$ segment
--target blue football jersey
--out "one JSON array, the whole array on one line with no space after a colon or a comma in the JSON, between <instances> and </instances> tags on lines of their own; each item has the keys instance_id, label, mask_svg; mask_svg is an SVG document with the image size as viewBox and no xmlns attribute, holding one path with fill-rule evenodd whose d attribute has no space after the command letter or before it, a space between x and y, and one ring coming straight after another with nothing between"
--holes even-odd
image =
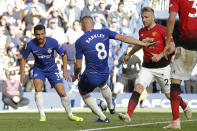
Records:
<instances>
[{"instance_id":1,"label":"blue football jersey","mask_svg":"<svg viewBox=\"0 0 197 131\"><path fill-rule=\"evenodd\" d=\"M35 59L35 61L34 68L39 69L39 70L49 72L54 70L57 69L57 64L56 66L54 52L56 50L58 54L63 55L65 54L65 52L62 47L58 44L57 40L54 39L49 37L46 37L46 42L44 46L42 47L40 47L39 43L38 45L36 39L33 39L29 42L27 44L23 53L23 57L26 58L29 56L29 55L31 51Z\"/></svg>"},{"instance_id":2,"label":"blue football jersey","mask_svg":"<svg viewBox=\"0 0 197 131\"><path fill-rule=\"evenodd\" d=\"M92 30L87 32L83 35L77 40L75 45L76 49L76 59L82 59L83 54L85 57L86 68L85 72L93 74L97 73L106 75L107 74L109 74L108 60L109 48L109 39L114 39L117 34L116 32L111 31L108 29L94 29Z\"/></svg>"}]
</instances>

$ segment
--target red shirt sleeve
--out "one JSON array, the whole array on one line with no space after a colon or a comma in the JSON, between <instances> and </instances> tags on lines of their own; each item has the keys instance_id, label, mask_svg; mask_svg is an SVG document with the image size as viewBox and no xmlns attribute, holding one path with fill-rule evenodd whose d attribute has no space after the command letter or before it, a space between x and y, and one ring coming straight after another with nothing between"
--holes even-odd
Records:
<instances>
[{"instance_id":1,"label":"red shirt sleeve","mask_svg":"<svg viewBox=\"0 0 197 131\"><path fill-rule=\"evenodd\" d=\"M173 11L174 12L178 12L179 8L179 0L170 0L169 11L169 12Z\"/></svg>"}]
</instances>

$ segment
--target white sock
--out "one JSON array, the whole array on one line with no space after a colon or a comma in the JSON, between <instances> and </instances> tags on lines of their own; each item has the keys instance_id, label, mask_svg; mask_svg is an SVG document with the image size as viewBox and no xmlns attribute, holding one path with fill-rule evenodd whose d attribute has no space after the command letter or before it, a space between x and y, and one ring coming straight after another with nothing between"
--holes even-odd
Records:
<instances>
[{"instance_id":1,"label":"white sock","mask_svg":"<svg viewBox=\"0 0 197 131\"><path fill-rule=\"evenodd\" d=\"M64 108L65 108L65 112L66 111L68 116L71 117L72 115L72 111L69 97L67 96L63 97L61 97L61 101Z\"/></svg>"},{"instance_id":2,"label":"white sock","mask_svg":"<svg viewBox=\"0 0 197 131\"><path fill-rule=\"evenodd\" d=\"M45 117L45 114L43 106L43 101L42 92L36 92L35 95L35 101L38 109L40 113L40 116L44 115Z\"/></svg>"},{"instance_id":3,"label":"white sock","mask_svg":"<svg viewBox=\"0 0 197 131\"><path fill-rule=\"evenodd\" d=\"M106 101L109 109L113 109L114 107L112 103L112 93L109 87L107 86L109 85L104 85L106 86L101 87L101 90L102 94Z\"/></svg>"},{"instance_id":4,"label":"white sock","mask_svg":"<svg viewBox=\"0 0 197 131\"><path fill-rule=\"evenodd\" d=\"M105 120L106 118L106 117L98 106L95 99L93 97L92 98L90 94L85 94L87 95L82 96L83 100L88 107L98 116L100 116L98 117L102 120Z\"/></svg>"}]
</instances>

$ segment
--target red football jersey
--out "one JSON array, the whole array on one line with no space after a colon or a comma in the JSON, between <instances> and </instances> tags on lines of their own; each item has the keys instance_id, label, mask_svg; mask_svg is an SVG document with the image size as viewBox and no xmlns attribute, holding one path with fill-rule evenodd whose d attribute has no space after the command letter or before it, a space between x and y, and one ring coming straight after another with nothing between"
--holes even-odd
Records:
<instances>
[{"instance_id":1,"label":"red football jersey","mask_svg":"<svg viewBox=\"0 0 197 131\"><path fill-rule=\"evenodd\" d=\"M190 43L192 41L196 41L197 39L197 0L171 0L170 2L169 11L177 12L179 15L179 30L180 34L179 38L179 42L186 44L189 42ZM197 43L196 44L197 46Z\"/></svg>"},{"instance_id":2,"label":"red football jersey","mask_svg":"<svg viewBox=\"0 0 197 131\"><path fill-rule=\"evenodd\" d=\"M148 42L150 43L159 41L160 43L154 46L154 49L150 49L146 47L143 47L144 54L143 61L143 62L147 63L151 63L152 61L152 54L158 54L162 53L165 47L166 39L166 28L160 25L156 24L152 29L148 30L145 28L141 28L139 32L139 39L144 42ZM173 42L173 39L170 40Z\"/></svg>"}]
</instances>

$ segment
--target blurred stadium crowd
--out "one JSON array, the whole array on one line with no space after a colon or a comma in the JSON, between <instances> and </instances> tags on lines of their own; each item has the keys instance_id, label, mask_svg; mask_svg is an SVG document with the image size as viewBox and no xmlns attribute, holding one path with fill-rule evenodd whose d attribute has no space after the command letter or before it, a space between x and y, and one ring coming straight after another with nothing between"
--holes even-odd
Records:
<instances>
[{"instance_id":1,"label":"blurred stadium crowd","mask_svg":"<svg viewBox=\"0 0 197 131\"><path fill-rule=\"evenodd\" d=\"M75 59L75 42L83 33L80 27L79 21L81 17L88 15L93 17L95 22L95 29L105 28L109 28L122 34L138 38L138 31L143 26L140 10L146 6L150 6L157 10L168 10L169 0L0 0L0 91L7 85L8 81L19 81L20 77L19 64L22 52L26 44L33 38L34 38L33 29L38 23L45 25L46 29L46 35L53 38L57 39L60 45L62 45L67 53L69 74L72 76ZM134 63L130 64L130 69L124 71L124 68L128 68L127 65L122 64L121 58L127 51L128 44L113 40L110 41L109 64L111 73L109 81L109 86L113 89L120 76L126 74L130 71L134 74L138 73L139 68L134 68ZM26 76L25 83L22 87L24 92L33 92L34 88L32 78L32 67L34 63L33 57L29 57L25 68ZM184 82L182 87L189 86L188 91L183 88L182 92L193 93L197 93L197 88L195 87L197 79L197 69L194 69L194 72L190 80ZM65 88L68 92L77 91L76 83L64 80ZM48 81L42 91L49 92L55 91L50 86ZM121 91L131 92L134 84L129 84ZM152 87L149 92L159 91L157 83L153 82ZM61 72L61 66L62 62L59 56L56 54L56 62ZM140 52L135 55L142 61L143 54Z\"/></svg>"}]
</instances>

